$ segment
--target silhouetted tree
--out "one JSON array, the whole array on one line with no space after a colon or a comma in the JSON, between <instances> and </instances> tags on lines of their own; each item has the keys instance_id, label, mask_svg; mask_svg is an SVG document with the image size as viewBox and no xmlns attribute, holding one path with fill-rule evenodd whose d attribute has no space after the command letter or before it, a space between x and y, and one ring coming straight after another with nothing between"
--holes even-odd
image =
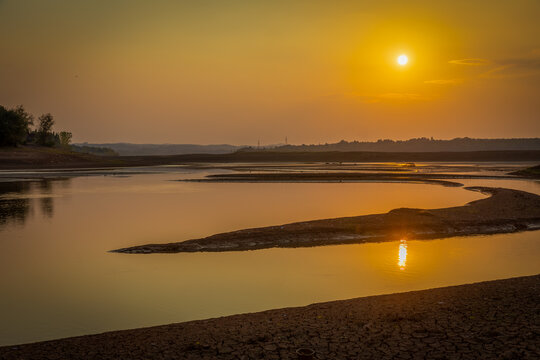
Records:
<instances>
[{"instance_id":1,"label":"silhouetted tree","mask_svg":"<svg viewBox=\"0 0 540 360\"><path fill-rule=\"evenodd\" d=\"M27 135L30 134L31 130L31 126L35 125L34 124L34 119L33 115L25 111L24 107L21 105L17 105L13 110L17 115L24 123L26 128L27 134Z\"/></svg>"},{"instance_id":2,"label":"silhouetted tree","mask_svg":"<svg viewBox=\"0 0 540 360\"><path fill-rule=\"evenodd\" d=\"M23 107L19 106L13 109L7 109L0 105L0 146L16 146L20 144L24 144L30 131L29 127L33 122L33 118L30 114L26 113Z\"/></svg>"},{"instance_id":3,"label":"silhouetted tree","mask_svg":"<svg viewBox=\"0 0 540 360\"><path fill-rule=\"evenodd\" d=\"M70 132L63 131L59 133L60 143L61 146L64 147L69 147L72 137L72 133Z\"/></svg>"},{"instance_id":4,"label":"silhouetted tree","mask_svg":"<svg viewBox=\"0 0 540 360\"><path fill-rule=\"evenodd\" d=\"M39 121L39 126L37 131L38 139L38 144L45 146L54 146L54 137L51 131L54 124L53 116L49 113L41 115L38 119Z\"/></svg>"}]
</instances>

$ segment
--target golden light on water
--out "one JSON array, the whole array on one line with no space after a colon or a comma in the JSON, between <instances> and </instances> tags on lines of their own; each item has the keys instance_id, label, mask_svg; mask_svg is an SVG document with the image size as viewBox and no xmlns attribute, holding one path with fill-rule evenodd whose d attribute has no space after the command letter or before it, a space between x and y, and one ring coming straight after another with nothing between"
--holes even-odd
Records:
<instances>
[{"instance_id":1,"label":"golden light on water","mask_svg":"<svg viewBox=\"0 0 540 360\"><path fill-rule=\"evenodd\" d=\"M400 270L404 270L406 266L407 254L407 244L406 240L401 240L400 243L399 247L398 260L398 265L400 268Z\"/></svg>"}]
</instances>

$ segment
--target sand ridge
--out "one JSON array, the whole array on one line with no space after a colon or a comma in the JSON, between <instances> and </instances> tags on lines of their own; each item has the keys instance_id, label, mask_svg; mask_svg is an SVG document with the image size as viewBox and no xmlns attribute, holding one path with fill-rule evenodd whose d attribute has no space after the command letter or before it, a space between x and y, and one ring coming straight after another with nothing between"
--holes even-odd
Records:
<instances>
[{"instance_id":1,"label":"sand ridge","mask_svg":"<svg viewBox=\"0 0 540 360\"><path fill-rule=\"evenodd\" d=\"M468 187L467 190L483 192L491 197L471 202L462 206L430 210L402 208L392 210L387 213L361 216L300 222L282 225L248 229L218 234L203 238L165 244L149 244L114 250L112 252L135 254L217 251L235 251L252 250L277 247L299 247L389 241L404 239L413 240L484 234L507 233L540 229L540 196L522 191L501 188L479 187Z\"/></svg>"}]
</instances>

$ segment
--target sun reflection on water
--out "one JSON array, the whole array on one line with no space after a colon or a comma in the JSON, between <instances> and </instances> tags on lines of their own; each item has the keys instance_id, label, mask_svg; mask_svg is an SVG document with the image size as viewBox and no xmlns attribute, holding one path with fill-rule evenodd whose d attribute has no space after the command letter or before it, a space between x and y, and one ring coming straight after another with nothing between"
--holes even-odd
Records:
<instances>
[{"instance_id":1,"label":"sun reflection on water","mask_svg":"<svg viewBox=\"0 0 540 360\"><path fill-rule=\"evenodd\" d=\"M400 243L399 247L398 260L398 265L400 268L400 270L404 270L406 266L407 254L407 244L406 240L401 240Z\"/></svg>"}]
</instances>

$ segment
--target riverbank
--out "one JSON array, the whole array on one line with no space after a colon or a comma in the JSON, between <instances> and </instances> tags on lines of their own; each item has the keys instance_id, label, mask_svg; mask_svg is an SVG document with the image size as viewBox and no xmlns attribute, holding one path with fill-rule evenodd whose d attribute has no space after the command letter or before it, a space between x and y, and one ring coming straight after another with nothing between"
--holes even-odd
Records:
<instances>
[{"instance_id":1,"label":"riverbank","mask_svg":"<svg viewBox=\"0 0 540 360\"><path fill-rule=\"evenodd\" d=\"M277 247L300 247L390 241L405 239L431 239L447 237L485 234L506 233L529 230L536 230L540 228L540 196L522 191L499 188L477 187L468 187L467 190L485 192L489 197L456 207L429 210L404 208L391 210L387 213L352 217L318 220L242 230L218 234L203 238L165 244L149 244L114 250L112 252L135 254L193 252L208 251L212 252L253 250Z\"/></svg>"},{"instance_id":2,"label":"riverbank","mask_svg":"<svg viewBox=\"0 0 540 360\"><path fill-rule=\"evenodd\" d=\"M0 148L0 170L35 169L83 168L96 167L123 167L211 163L282 162L431 162L435 161L466 162L482 162L529 161L540 162L540 151L533 150L527 151L486 151L464 152L402 152L398 153L386 152L279 152L261 151L237 152L226 154L195 154L173 155L139 156L100 156L88 154L76 153L61 149L26 146L15 148Z\"/></svg>"},{"instance_id":3,"label":"riverbank","mask_svg":"<svg viewBox=\"0 0 540 360\"><path fill-rule=\"evenodd\" d=\"M44 147L24 146L13 148L0 148L0 170L52 169L79 168L113 167L122 166L124 163L115 157L107 157L88 154L78 153L63 149Z\"/></svg>"},{"instance_id":4,"label":"riverbank","mask_svg":"<svg viewBox=\"0 0 540 360\"><path fill-rule=\"evenodd\" d=\"M295 352L298 348L308 348L315 351L317 359L537 359L540 355L540 275L531 276L411 292L320 303L302 307L289 308L146 328L113 332L16 346L0 347L0 358L5 360L40 359L278 359L297 359Z\"/></svg>"}]
</instances>

